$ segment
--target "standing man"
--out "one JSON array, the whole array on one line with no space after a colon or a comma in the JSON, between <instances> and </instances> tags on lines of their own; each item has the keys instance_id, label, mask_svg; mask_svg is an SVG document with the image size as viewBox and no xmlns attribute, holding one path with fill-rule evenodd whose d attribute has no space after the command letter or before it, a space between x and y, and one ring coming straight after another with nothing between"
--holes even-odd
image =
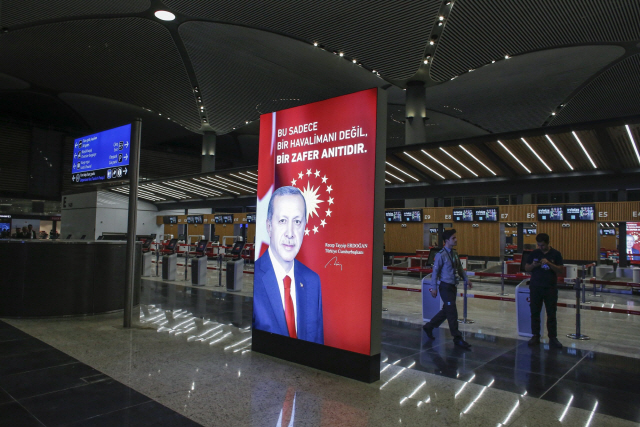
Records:
<instances>
[{"instance_id":1,"label":"standing man","mask_svg":"<svg viewBox=\"0 0 640 427\"><path fill-rule=\"evenodd\" d=\"M253 328L298 339L324 344L321 284L319 275L296 259L304 238L307 219L306 202L301 191L293 186L279 187L273 194L269 202L266 225L270 241L269 249L255 262L253 311Z\"/></svg>"},{"instance_id":2,"label":"standing man","mask_svg":"<svg viewBox=\"0 0 640 427\"><path fill-rule=\"evenodd\" d=\"M472 285L463 269L457 253L453 249L457 244L456 229L450 229L443 232L444 248L436 254L432 274L430 292L433 298L437 297L439 288L441 298L444 304L442 309L428 322L422 327L429 338L434 339L432 332L434 328L438 327L447 319L451 334L453 337L454 344L466 349L470 349L471 345L462 339L462 335L458 328L458 314L456 304L457 287L458 278L462 278L468 285Z\"/></svg>"},{"instance_id":3,"label":"standing man","mask_svg":"<svg viewBox=\"0 0 640 427\"><path fill-rule=\"evenodd\" d=\"M557 275L562 272L563 259L560 252L550 247L548 234L540 233L536 237L538 249L532 251L525 266L526 272L531 272L530 287L530 301L532 336L528 344L531 346L540 344L540 314L543 302L546 308L548 334L551 346L560 349L562 345L557 338L557 321L556 316L558 295L557 282Z\"/></svg>"},{"instance_id":4,"label":"standing man","mask_svg":"<svg viewBox=\"0 0 640 427\"><path fill-rule=\"evenodd\" d=\"M25 238L32 239L37 239L37 235L35 231L34 229L33 231L33 226L32 224L28 224L28 228L27 233L28 237Z\"/></svg>"}]
</instances>

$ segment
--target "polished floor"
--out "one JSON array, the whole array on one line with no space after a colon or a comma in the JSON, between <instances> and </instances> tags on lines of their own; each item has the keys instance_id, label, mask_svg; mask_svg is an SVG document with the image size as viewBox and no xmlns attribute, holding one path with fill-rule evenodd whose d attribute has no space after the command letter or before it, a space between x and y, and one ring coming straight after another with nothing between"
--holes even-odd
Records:
<instances>
[{"instance_id":1,"label":"polished floor","mask_svg":"<svg viewBox=\"0 0 640 427\"><path fill-rule=\"evenodd\" d=\"M532 349L514 331L512 302L470 300L469 309L477 323L460 327L473 347L469 352L453 346L446 328L436 329L436 340L430 341L420 328L420 293L385 290L383 294L383 315L381 381L365 384L251 352L251 302L249 282L241 294L230 293L212 283L204 288L194 288L185 283L166 283L156 280L144 280L139 324L129 330L121 328L121 314L61 319L4 319L19 330L5 326L0 332L0 426L5 416L20 407L37 418L22 402L35 398L21 392L20 386L47 396L45 383L57 391L51 395L76 387L86 387L86 393L76 393L100 408L100 398L106 399L101 417L129 411L128 418L112 418L104 424L92 424L83 413L70 420L67 408L85 404L62 399L67 406L50 406L49 425L68 425L74 422L86 422L78 425L188 425L189 420L207 426L282 426L497 425L528 426L553 425L598 426L636 425L640 420L639 394L635 390L639 380L637 317L610 313L585 312L585 318L593 340L574 344L563 338L566 348L554 351L544 344ZM605 352L597 325L611 325L634 336L616 350ZM5 367L26 360L35 352L56 354L62 361L29 368L24 372L4 372ZM6 379L43 370L38 376L8 383ZM155 417L172 420L165 424L149 422ZM122 388L115 392L101 392L111 386ZM122 399L113 404L110 393ZM570 309L564 315L571 319Z\"/></svg>"}]
</instances>

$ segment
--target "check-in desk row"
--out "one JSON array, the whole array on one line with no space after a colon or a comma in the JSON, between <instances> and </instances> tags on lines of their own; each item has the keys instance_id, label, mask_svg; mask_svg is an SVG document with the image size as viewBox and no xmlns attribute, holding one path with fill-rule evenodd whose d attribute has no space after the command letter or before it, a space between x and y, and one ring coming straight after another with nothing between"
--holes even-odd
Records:
<instances>
[{"instance_id":1,"label":"check-in desk row","mask_svg":"<svg viewBox=\"0 0 640 427\"><path fill-rule=\"evenodd\" d=\"M81 315L104 313L123 309L126 278L126 241L40 240L0 239L0 316L11 317L35 317ZM135 288L134 304L139 304L141 253L142 243L136 243Z\"/></svg>"}]
</instances>

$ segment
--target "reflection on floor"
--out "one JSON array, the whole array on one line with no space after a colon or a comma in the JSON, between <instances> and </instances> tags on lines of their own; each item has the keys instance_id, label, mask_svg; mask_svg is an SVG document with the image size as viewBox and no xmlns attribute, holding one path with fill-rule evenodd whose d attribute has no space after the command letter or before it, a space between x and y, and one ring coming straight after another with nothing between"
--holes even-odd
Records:
<instances>
[{"instance_id":1,"label":"reflection on floor","mask_svg":"<svg viewBox=\"0 0 640 427\"><path fill-rule=\"evenodd\" d=\"M523 340L472 329L464 324L465 338L474 346L469 352L454 347L445 327L435 331L436 339L431 342L422 331L419 323L388 319L383 321L381 381L369 385L250 352L252 299L248 296L180 285L144 280L139 326L130 330L121 329L121 314L54 320L6 320L12 325L202 425L285 426L491 425L538 426L542 425L617 426L635 425L640 419L640 412L633 386L640 380L640 370L636 359L571 347L558 351L543 345L532 350ZM491 301L494 305L478 318L507 311L510 303ZM393 291L385 291L384 304L398 316L400 311L395 304Z\"/></svg>"}]
</instances>

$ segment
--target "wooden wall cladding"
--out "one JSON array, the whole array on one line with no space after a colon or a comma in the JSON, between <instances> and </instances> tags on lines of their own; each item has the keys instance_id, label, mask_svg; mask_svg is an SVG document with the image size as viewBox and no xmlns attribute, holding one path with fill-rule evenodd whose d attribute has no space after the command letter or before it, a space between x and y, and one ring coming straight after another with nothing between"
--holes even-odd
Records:
<instances>
[{"instance_id":1,"label":"wooden wall cladding","mask_svg":"<svg viewBox=\"0 0 640 427\"><path fill-rule=\"evenodd\" d=\"M596 222L564 222L564 224L570 224L570 227L563 227L561 222L545 222L539 221L537 228L537 233L547 233L550 237L550 242L551 246L560 251L564 259L571 260L576 260L595 261L599 255L599 248L597 248L597 226Z\"/></svg>"},{"instance_id":2,"label":"wooden wall cladding","mask_svg":"<svg viewBox=\"0 0 640 427\"><path fill-rule=\"evenodd\" d=\"M187 234L188 236L195 235L204 235L204 225L202 224L188 224L187 229Z\"/></svg>"},{"instance_id":3,"label":"wooden wall cladding","mask_svg":"<svg viewBox=\"0 0 640 427\"><path fill-rule=\"evenodd\" d=\"M170 234L174 236L174 238L177 238L178 236L178 228L177 224L165 224L164 227L164 234Z\"/></svg>"},{"instance_id":4,"label":"wooden wall cladding","mask_svg":"<svg viewBox=\"0 0 640 427\"><path fill-rule=\"evenodd\" d=\"M615 221L636 222L640 222L640 202L616 202L596 203L596 221L604 222Z\"/></svg>"},{"instance_id":5,"label":"wooden wall cladding","mask_svg":"<svg viewBox=\"0 0 640 427\"><path fill-rule=\"evenodd\" d=\"M535 222L537 218L537 205L530 204L528 205L508 205L498 206L499 210L499 222Z\"/></svg>"},{"instance_id":6,"label":"wooden wall cladding","mask_svg":"<svg viewBox=\"0 0 640 427\"><path fill-rule=\"evenodd\" d=\"M600 239L600 247L609 250L617 250L617 237L615 236L601 236Z\"/></svg>"},{"instance_id":7,"label":"wooden wall cladding","mask_svg":"<svg viewBox=\"0 0 640 427\"><path fill-rule=\"evenodd\" d=\"M163 223L163 216L157 216L156 219L156 225L162 225Z\"/></svg>"},{"instance_id":8,"label":"wooden wall cladding","mask_svg":"<svg viewBox=\"0 0 640 427\"><path fill-rule=\"evenodd\" d=\"M251 223L253 224L248 224L247 235L247 241L251 243L255 242L256 228L256 224Z\"/></svg>"},{"instance_id":9,"label":"wooden wall cladding","mask_svg":"<svg viewBox=\"0 0 640 427\"><path fill-rule=\"evenodd\" d=\"M406 223L406 227L402 227L402 224L398 223L386 223L386 229L384 237L385 249L386 252L414 253L418 249L423 249L423 235L424 225L421 223Z\"/></svg>"},{"instance_id":10,"label":"wooden wall cladding","mask_svg":"<svg viewBox=\"0 0 640 427\"><path fill-rule=\"evenodd\" d=\"M454 226L458 240L457 250L460 255L475 256L482 256L499 257L500 253L499 237L500 229L499 223L484 223L478 224L478 227L473 227L473 223L467 223L457 222Z\"/></svg>"},{"instance_id":11,"label":"wooden wall cladding","mask_svg":"<svg viewBox=\"0 0 640 427\"><path fill-rule=\"evenodd\" d=\"M449 207L443 207L441 208L423 208L423 222L428 223L439 223L452 222L452 214L453 208Z\"/></svg>"}]
</instances>

